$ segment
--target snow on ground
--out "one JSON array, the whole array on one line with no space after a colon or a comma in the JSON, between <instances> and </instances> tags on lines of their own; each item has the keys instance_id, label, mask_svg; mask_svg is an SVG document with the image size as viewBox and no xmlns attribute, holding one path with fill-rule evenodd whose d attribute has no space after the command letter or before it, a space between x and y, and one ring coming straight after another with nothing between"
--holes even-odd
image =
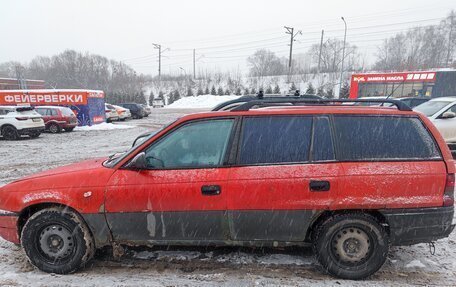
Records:
<instances>
[{"instance_id":1,"label":"snow on ground","mask_svg":"<svg viewBox=\"0 0 456 287\"><path fill-rule=\"evenodd\" d=\"M130 249L121 260L113 260L106 251L99 253L87 268L70 275L58 275L44 273L33 268L28 262L23 251L15 245L0 239L0 286L194 286L360 286L364 287L381 286L456 286L456 231L450 237L436 242L436 255L431 255L426 244L392 248L384 266L369 279L362 281L350 281L333 278L323 272L308 248L256 249L229 247L162 247ZM154 109L152 115L142 120L132 120L121 123L134 127L127 129L101 130L54 134L46 133L36 139L25 138L19 141L7 141L0 139L0 186L25 175L89 158L104 156L128 149L136 136L148 131L156 130L173 120L195 110L175 109Z\"/></svg>"},{"instance_id":2,"label":"snow on ground","mask_svg":"<svg viewBox=\"0 0 456 287\"><path fill-rule=\"evenodd\" d=\"M201 96L184 97L165 107L168 109L170 108L173 109L180 108L178 109L193 108L202 108L211 109L217 105L223 102L231 100L237 99L241 96L229 95L220 96L214 95L199 95Z\"/></svg>"},{"instance_id":3,"label":"snow on ground","mask_svg":"<svg viewBox=\"0 0 456 287\"><path fill-rule=\"evenodd\" d=\"M79 126L75 128L75 131L101 131L105 130L124 129L132 128L134 127L130 125L118 124L108 123L104 122L104 123L97 124L90 126Z\"/></svg>"}]
</instances>

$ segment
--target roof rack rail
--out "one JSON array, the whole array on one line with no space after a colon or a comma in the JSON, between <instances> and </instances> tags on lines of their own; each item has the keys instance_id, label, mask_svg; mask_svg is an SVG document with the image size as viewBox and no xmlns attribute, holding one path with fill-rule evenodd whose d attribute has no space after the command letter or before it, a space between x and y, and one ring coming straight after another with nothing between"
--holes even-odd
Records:
<instances>
[{"instance_id":1,"label":"roof rack rail","mask_svg":"<svg viewBox=\"0 0 456 287\"><path fill-rule=\"evenodd\" d=\"M365 99L312 99L294 98L290 98L284 97L284 99L269 99L265 98L261 100L256 100L247 102L236 107L230 111L249 111L252 107L257 106L267 107L268 106L277 106L283 103L296 104L322 105L325 105L333 103L388 103L392 104L396 106L398 110L403 111L413 111L408 105L403 102L398 100L382 99L371 99L373 100Z\"/></svg>"}]
</instances>

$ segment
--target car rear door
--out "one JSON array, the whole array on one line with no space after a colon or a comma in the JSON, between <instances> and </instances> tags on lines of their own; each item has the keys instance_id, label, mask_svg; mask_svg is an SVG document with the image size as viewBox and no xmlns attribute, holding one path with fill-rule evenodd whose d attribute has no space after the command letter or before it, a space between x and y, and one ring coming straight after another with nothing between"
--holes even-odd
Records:
<instances>
[{"instance_id":1,"label":"car rear door","mask_svg":"<svg viewBox=\"0 0 456 287\"><path fill-rule=\"evenodd\" d=\"M329 209L337 193L341 169L335 158L331 134L329 117L325 116L275 116L266 116L244 117L241 130L239 134L239 149L235 165L231 168L227 190L228 194L228 213L232 240L241 241L303 241L314 214L319 211Z\"/></svg>"},{"instance_id":2,"label":"car rear door","mask_svg":"<svg viewBox=\"0 0 456 287\"><path fill-rule=\"evenodd\" d=\"M106 192L106 217L115 239L121 242L138 242L142 243L159 242L165 243L173 241L178 242L222 241L228 239L228 233L226 225L226 183L229 169L224 166L226 153L235 121L234 117L214 120L206 120L187 123L173 130L144 149L148 168L141 170L132 170L125 168L118 169L111 179Z\"/></svg>"}]
</instances>

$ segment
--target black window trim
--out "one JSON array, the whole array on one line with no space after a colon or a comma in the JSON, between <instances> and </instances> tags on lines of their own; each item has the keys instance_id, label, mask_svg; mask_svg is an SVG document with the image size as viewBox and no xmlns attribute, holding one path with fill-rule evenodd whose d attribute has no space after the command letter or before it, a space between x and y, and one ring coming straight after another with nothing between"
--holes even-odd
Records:
<instances>
[{"instance_id":1,"label":"black window trim","mask_svg":"<svg viewBox=\"0 0 456 287\"><path fill-rule=\"evenodd\" d=\"M140 153L145 151L146 149L162 140L168 135L177 130L187 125L199 122L210 122L220 120L225 120L229 119L233 120L233 125L229 136L228 143L223 160L221 165L203 166L197 167L193 166L185 167L159 168L150 168L140 169L145 171L162 170L188 170L205 169L226 168L231 166L227 162L233 147L229 146L232 145L234 141L233 137L236 135L236 128L238 124L240 116L224 116L222 117L203 118L186 121L178 125L165 133L148 145L143 145L145 146L140 145L137 147L142 147L137 151L136 155ZM129 160L118 169L124 170L131 170L127 166L131 161L134 157ZM135 148L132 152L137 150Z\"/></svg>"},{"instance_id":2,"label":"black window trim","mask_svg":"<svg viewBox=\"0 0 456 287\"><path fill-rule=\"evenodd\" d=\"M439 154L439 158L420 159L414 158L389 159L360 159L356 160L352 159L350 160L346 160L340 159L340 146L339 141L336 142L337 146L336 161L341 163L354 162L425 162L444 161L444 156L443 158L442 152L439 145L434 136L427 126L418 115L402 115L380 114L332 114L333 122L336 117L386 117L409 118L417 118L426 130L433 141L433 142L436 147ZM333 129L333 133L335 136L337 129L335 123L332 123Z\"/></svg>"}]
</instances>

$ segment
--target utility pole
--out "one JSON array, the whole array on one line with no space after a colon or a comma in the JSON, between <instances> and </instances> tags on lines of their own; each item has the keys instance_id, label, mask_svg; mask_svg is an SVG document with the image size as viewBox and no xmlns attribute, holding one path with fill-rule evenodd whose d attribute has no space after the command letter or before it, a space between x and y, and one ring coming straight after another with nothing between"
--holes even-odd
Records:
<instances>
[{"instance_id":1,"label":"utility pole","mask_svg":"<svg viewBox=\"0 0 456 287\"><path fill-rule=\"evenodd\" d=\"M338 99L339 97L340 99L340 93L342 85L342 81L344 69L345 51L346 42L347 26L346 22L344 18L345 17L341 17L342 21L344 22L345 28L344 36L343 49L342 55L341 70L339 85Z\"/></svg>"},{"instance_id":2,"label":"utility pole","mask_svg":"<svg viewBox=\"0 0 456 287\"><path fill-rule=\"evenodd\" d=\"M450 29L448 39L448 48L446 60L447 67L451 66L450 65L450 61L452 42L452 36L454 21L454 14L452 13L450 17L451 17L450 24Z\"/></svg>"},{"instance_id":3,"label":"utility pole","mask_svg":"<svg viewBox=\"0 0 456 287\"><path fill-rule=\"evenodd\" d=\"M196 53L194 48L193 51L193 78L196 79Z\"/></svg>"},{"instance_id":4,"label":"utility pole","mask_svg":"<svg viewBox=\"0 0 456 287\"><path fill-rule=\"evenodd\" d=\"M284 33L289 34L290 34L290 46L289 63L288 67L289 69L288 74L289 79L288 80L290 83L290 79L292 70L292 54L293 42L295 41L295 37L299 34L303 35L301 31L294 33L294 29L295 28L291 27L284 26L284 27L287 31Z\"/></svg>"},{"instance_id":5,"label":"utility pole","mask_svg":"<svg viewBox=\"0 0 456 287\"><path fill-rule=\"evenodd\" d=\"M320 71L321 58L322 50L323 42L324 34L324 30L322 30L321 37L320 47L319 52L318 65L317 72L319 75Z\"/></svg>"},{"instance_id":6,"label":"utility pole","mask_svg":"<svg viewBox=\"0 0 456 287\"><path fill-rule=\"evenodd\" d=\"M153 44L155 49L158 49L159 53L159 64L158 71L159 77L159 81L161 81L161 45L159 44Z\"/></svg>"}]
</instances>

